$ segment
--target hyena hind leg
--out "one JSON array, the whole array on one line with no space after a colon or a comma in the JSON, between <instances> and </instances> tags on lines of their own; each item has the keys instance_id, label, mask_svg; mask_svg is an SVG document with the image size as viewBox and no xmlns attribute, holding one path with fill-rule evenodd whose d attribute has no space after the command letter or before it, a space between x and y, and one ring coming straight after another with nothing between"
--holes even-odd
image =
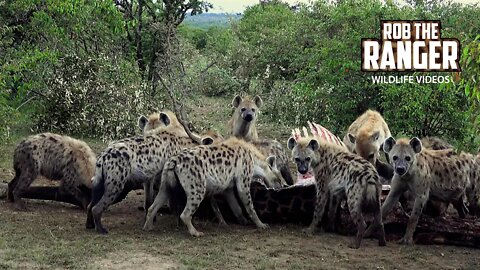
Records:
<instances>
[{"instance_id":1,"label":"hyena hind leg","mask_svg":"<svg viewBox=\"0 0 480 270\"><path fill-rule=\"evenodd\" d=\"M187 196L187 201L186 206L181 215L180 216L181 219L187 227L190 234L191 235L197 237L203 236L204 233L197 231L195 227L193 226L192 221L192 217L193 215L197 210L204 197L205 194L194 194L188 193Z\"/></svg>"},{"instance_id":2,"label":"hyena hind leg","mask_svg":"<svg viewBox=\"0 0 480 270\"><path fill-rule=\"evenodd\" d=\"M124 185L117 186L105 186L105 192L97 204L92 207L92 213L93 219L95 226L96 231L101 234L107 234L108 230L102 225L101 219L102 215L115 200L118 195L123 189Z\"/></svg>"},{"instance_id":3,"label":"hyena hind leg","mask_svg":"<svg viewBox=\"0 0 480 270\"><path fill-rule=\"evenodd\" d=\"M357 233L355 239L351 245L350 246L351 248L358 249L360 246L366 230L367 225L363 216L362 213L361 205L360 200L350 198L352 199L347 200L347 202L352 219L356 224L357 226Z\"/></svg>"},{"instance_id":4,"label":"hyena hind leg","mask_svg":"<svg viewBox=\"0 0 480 270\"><path fill-rule=\"evenodd\" d=\"M162 184L156 196L154 201L148 209L146 216L145 223L143 228L145 231L149 231L153 229L153 225L155 218L156 215L160 208L168 202L169 198L165 184Z\"/></svg>"},{"instance_id":5,"label":"hyena hind leg","mask_svg":"<svg viewBox=\"0 0 480 270\"><path fill-rule=\"evenodd\" d=\"M24 171L16 175L14 179L8 184L8 192L10 199L14 204L17 210L26 210L25 204L21 196L28 188L31 184L36 178L38 174L34 172L28 170L24 170Z\"/></svg>"}]
</instances>

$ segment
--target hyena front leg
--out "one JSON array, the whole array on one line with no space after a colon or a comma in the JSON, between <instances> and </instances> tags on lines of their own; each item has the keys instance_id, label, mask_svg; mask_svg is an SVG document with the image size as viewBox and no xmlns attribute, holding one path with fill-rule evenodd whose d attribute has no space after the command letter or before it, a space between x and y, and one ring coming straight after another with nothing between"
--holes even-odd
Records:
<instances>
[{"instance_id":1,"label":"hyena front leg","mask_svg":"<svg viewBox=\"0 0 480 270\"><path fill-rule=\"evenodd\" d=\"M83 183L80 183L76 176L72 176L68 175L66 176L65 176L62 182L63 183L60 188L60 190L67 193L67 194L71 194L77 201L79 201L82 206L82 209L87 210L88 206L90 202L91 198L80 189L80 185Z\"/></svg>"},{"instance_id":2,"label":"hyena front leg","mask_svg":"<svg viewBox=\"0 0 480 270\"><path fill-rule=\"evenodd\" d=\"M257 227L262 229L266 229L270 226L261 222L254 208L250 192L250 178L248 177L244 177L242 178L238 178L236 182L237 190L238 190L238 194L248 214Z\"/></svg>"},{"instance_id":3,"label":"hyena front leg","mask_svg":"<svg viewBox=\"0 0 480 270\"><path fill-rule=\"evenodd\" d=\"M466 214L470 212L469 211L467 207L464 202L464 196L461 195L460 194L458 199L453 201L452 204L457 211L459 215L460 218L465 218Z\"/></svg>"},{"instance_id":4,"label":"hyena front leg","mask_svg":"<svg viewBox=\"0 0 480 270\"><path fill-rule=\"evenodd\" d=\"M226 199L227 203L232 211L239 224L243 225L247 225L248 224L248 220L244 217L242 209L238 202L233 188L231 188L224 191L224 198Z\"/></svg>"},{"instance_id":5,"label":"hyena front leg","mask_svg":"<svg viewBox=\"0 0 480 270\"><path fill-rule=\"evenodd\" d=\"M316 196L315 207L312 221L309 227L303 230L303 232L309 234L313 234L318 226L321 220L327 203L328 195L327 188L324 182L320 183L316 183Z\"/></svg>"},{"instance_id":6,"label":"hyena front leg","mask_svg":"<svg viewBox=\"0 0 480 270\"><path fill-rule=\"evenodd\" d=\"M213 210L215 215L218 220L220 225L227 225L226 221L225 221L223 216L220 210L217 202L213 195L208 199L210 200L210 204Z\"/></svg>"},{"instance_id":7,"label":"hyena front leg","mask_svg":"<svg viewBox=\"0 0 480 270\"><path fill-rule=\"evenodd\" d=\"M145 218L147 215L147 211L150 207L151 206L154 199L153 191L154 179L148 178L149 179L144 179L143 185L144 187L144 200Z\"/></svg>"},{"instance_id":8,"label":"hyena front leg","mask_svg":"<svg viewBox=\"0 0 480 270\"><path fill-rule=\"evenodd\" d=\"M413 234L415 230L418 223L419 218L426 203L428 199L428 191L423 194L417 196L415 200L414 207L411 213L410 217L408 221L406 232L403 238L399 240L398 244L404 244L409 245L413 244Z\"/></svg>"}]
</instances>

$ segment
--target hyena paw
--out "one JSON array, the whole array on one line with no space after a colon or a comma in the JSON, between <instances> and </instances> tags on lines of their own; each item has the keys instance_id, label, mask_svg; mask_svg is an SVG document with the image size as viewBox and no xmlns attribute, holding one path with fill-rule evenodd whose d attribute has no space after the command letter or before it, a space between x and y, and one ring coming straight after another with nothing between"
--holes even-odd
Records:
<instances>
[{"instance_id":1,"label":"hyena paw","mask_svg":"<svg viewBox=\"0 0 480 270\"><path fill-rule=\"evenodd\" d=\"M143 228L144 231L152 231L153 229L153 224L148 224L146 223Z\"/></svg>"},{"instance_id":2,"label":"hyena paw","mask_svg":"<svg viewBox=\"0 0 480 270\"><path fill-rule=\"evenodd\" d=\"M398 241L398 244L403 245L413 245L413 238L411 237L404 237Z\"/></svg>"},{"instance_id":3,"label":"hyena paw","mask_svg":"<svg viewBox=\"0 0 480 270\"><path fill-rule=\"evenodd\" d=\"M259 223L257 227L261 229L265 230L270 228L268 224L263 223Z\"/></svg>"},{"instance_id":4,"label":"hyena paw","mask_svg":"<svg viewBox=\"0 0 480 270\"><path fill-rule=\"evenodd\" d=\"M304 229L303 228L302 232L307 235L313 235L315 232L315 228L311 227L308 227Z\"/></svg>"},{"instance_id":5,"label":"hyena paw","mask_svg":"<svg viewBox=\"0 0 480 270\"><path fill-rule=\"evenodd\" d=\"M348 244L348 247L354 249L359 249L360 245L360 244L355 241L351 242L353 243Z\"/></svg>"},{"instance_id":6,"label":"hyena paw","mask_svg":"<svg viewBox=\"0 0 480 270\"><path fill-rule=\"evenodd\" d=\"M201 237L205 234L202 232L201 232L194 230L196 231L191 232L190 234L195 237Z\"/></svg>"},{"instance_id":7,"label":"hyena paw","mask_svg":"<svg viewBox=\"0 0 480 270\"><path fill-rule=\"evenodd\" d=\"M15 209L18 211L25 211L27 210L26 206L24 202L20 200L17 200L14 204Z\"/></svg>"},{"instance_id":8,"label":"hyena paw","mask_svg":"<svg viewBox=\"0 0 480 270\"><path fill-rule=\"evenodd\" d=\"M102 227L97 227L96 230L97 233L104 235L108 234L108 230L106 228Z\"/></svg>"}]
</instances>

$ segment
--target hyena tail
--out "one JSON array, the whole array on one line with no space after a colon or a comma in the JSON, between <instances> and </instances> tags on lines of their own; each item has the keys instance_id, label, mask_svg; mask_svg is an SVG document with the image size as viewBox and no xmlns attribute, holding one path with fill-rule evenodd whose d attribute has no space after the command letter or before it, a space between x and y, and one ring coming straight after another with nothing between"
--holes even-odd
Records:
<instances>
[{"instance_id":1,"label":"hyena tail","mask_svg":"<svg viewBox=\"0 0 480 270\"><path fill-rule=\"evenodd\" d=\"M92 191L90 207L92 207L96 205L100 200L104 194L105 190L105 180L103 168L103 164L97 162L94 176L92 179Z\"/></svg>"},{"instance_id":2,"label":"hyena tail","mask_svg":"<svg viewBox=\"0 0 480 270\"><path fill-rule=\"evenodd\" d=\"M379 203L381 192L381 187L378 183L378 179L369 179L366 186L365 190L364 199L362 207L363 211L375 214L379 212L380 210L380 201Z\"/></svg>"},{"instance_id":3,"label":"hyena tail","mask_svg":"<svg viewBox=\"0 0 480 270\"><path fill-rule=\"evenodd\" d=\"M174 160L169 160L165 165L163 169L162 176L162 181L166 186L166 190L169 195L169 207L173 214L179 217L186 205L186 196L185 191L179 180L178 173L177 175L176 168L177 162Z\"/></svg>"}]
</instances>

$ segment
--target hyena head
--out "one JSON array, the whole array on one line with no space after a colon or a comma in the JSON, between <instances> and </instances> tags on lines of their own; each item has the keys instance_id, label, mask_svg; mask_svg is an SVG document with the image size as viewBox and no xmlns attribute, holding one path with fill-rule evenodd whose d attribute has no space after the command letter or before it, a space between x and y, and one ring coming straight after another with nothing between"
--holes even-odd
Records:
<instances>
[{"instance_id":1,"label":"hyena head","mask_svg":"<svg viewBox=\"0 0 480 270\"><path fill-rule=\"evenodd\" d=\"M416 136L410 140L406 139L399 139L398 142L392 137L389 137L384 143L383 148L384 152L389 153L390 161L394 169L395 174L402 176L408 173L414 165L416 161L416 155L422 151L422 144L420 140Z\"/></svg>"},{"instance_id":2,"label":"hyena head","mask_svg":"<svg viewBox=\"0 0 480 270\"><path fill-rule=\"evenodd\" d=\"M244 121L249 122L255 122L259 108L262 106L263 102L259 96L255 96L253 100L251 98L247 97L243 99L238 95L233 99L232 104L235 109L234 115L233 117L237 119L238 122Z\"/></svg>"},{"instance_id":3,"label":"hyena head","mask_svg":"<svg viewBox=\"0 0 480 270\"><path fill-rule=\"evenodd\" d=\"M380 138L380 133L381 132L377 131L373 133L359 133L357 137L354 134L348 133L348 138L351 144L353 144L353 150L352 152L360 156L368 161L373 164L375 164L379 154L379 151L383 142L382 139L384 140L386 138Z\"/></svg>"},{"instance_id":4,"label":"hyena head","mask_svg":"<svg viewBox=\"0 0 480 270\"><path fill-rule=\"evenodd\" d=\"M287 186L287 184L276 164L276 156L270 156L266 158L265 162L261 162L259 165L261 172L257 172L254 174L261 175L265 182L265 183L268 187L275 188L280 188L284 186Z\"/></svg>"},{"instance_id":5,"label":"hyena head","mask_svg":"<svg viewBox=\"0 0 480 270\"><path fill-rule=\"evenodd\" d=\"M287 145L288 149L292 151L292 156L297 166L298 173L304 174L308 172L311 167L315 167L317 162L317 153L316 153L319 148L319 144L316 139L312 139L302 138L297 141L293 137L288 140Z\"/></svg>"},{"instance_id":6,"label":"hyena head","mask_svg":"<svg viewBox=\"0 0 480 270\"><path fill-rule=\"evenodd\" d=\"M139 127L142 131L144 135L150 135L158 133L164 131L168 131L176 134L180 136L188 136L183 127L178 120L175 114L172 111L166 110L159 113L155 113L151 114L148 118L143 115L139 117L138 122Z\"/></svg>"},{"instance_id":7,"label":"hyena head","mask_svg":"<svg viewBox=\"0 0 480 270\"><path fill-rule=\"evenodd\" d=\"M224 141L224 137L219 133L215 131L211 130L209 130L200 135L201 139L201 144L203 145L207 145L219 143Z\"/></svg>"}]
</instances>

